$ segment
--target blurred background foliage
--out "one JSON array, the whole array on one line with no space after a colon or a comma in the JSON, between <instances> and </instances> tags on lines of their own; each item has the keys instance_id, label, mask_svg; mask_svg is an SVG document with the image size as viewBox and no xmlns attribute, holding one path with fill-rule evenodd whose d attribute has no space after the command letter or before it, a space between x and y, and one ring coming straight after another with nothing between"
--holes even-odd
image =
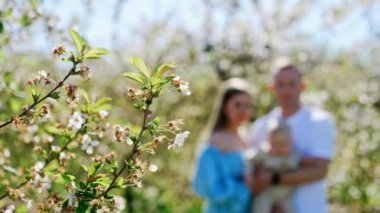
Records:
<instances>
[{"instance_id":1,"label":"blurred background foliage","mask_svg":"<svg viewBox=\"0 0 380 213\"><path fill-rule=\"evenodd\" d=\"M156 173L146 175L143 188L130 188L126 194L129 212L201 212L202 201L194 195L189 184L196 154L196 150L210 114L217 89L221 82L231 77L241 77L250 81L255 89L255 113L251 121L271 110L276 104L273 96L268 89L273 69L283 60L291 61L299 66L309 87L302 97L304 103L321 106L334 114L339 131L336 143L336 155L331 166L328 181L331 212L380 212L380 18L380 3L373 0L337 0L325 2L317 1L288 0L284 1L274 0L194 0L187 10L191 17L180 19L186 1L116 0L111 1L1 0L0 7L0 120L4 121L21 110L22 106L31 101L25 82L35 75L38 70L46 70L59 79L69 67L51 57L51 49L58 44L69 45L68 28L75 27L95 45L107 47L112 53L104 59L89 64L93 81L80 84L81 88L87 91L92 98L107 96L112 98L110 115L114 123L127 123L138 121L139 115L135 114L125 96L129 82L119 76L132 68L126 62L127 57L137 55L152 64L164 61L173 61L180 65L177 71L191 84L192 95L188 97L168 94L156 104L155 109L163 122L179 117L184 118L187 127L192 135L180 152L168 152L153 158L159 169ZM33 142L26 144L24 135L10 126L0 131L0 150L10 149L12 164L27 165L25 158L33 147ZM61 102L52 101L53 111L57 120L65 120L70 110ZM98 150L118 149L123 153L123 147L114 147L106 144ZM143 11L146 7L149 14L139 15L130 11ZM106 10L108 15L99 12L99 8ZM194 22L191 28L183 23ZM96 22L106 18L106 23Z\"/></svg>"}]
</instances>

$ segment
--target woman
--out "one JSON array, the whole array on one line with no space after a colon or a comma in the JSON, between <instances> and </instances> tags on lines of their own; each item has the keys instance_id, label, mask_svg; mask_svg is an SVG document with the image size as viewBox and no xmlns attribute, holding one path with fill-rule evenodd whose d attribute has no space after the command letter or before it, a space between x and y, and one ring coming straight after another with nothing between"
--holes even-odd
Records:
<instances>
[{"instance_id":1,"label":"woman","mask_svg":"<svg viewBox=\"0 0 380 213\"><path fill-rule=\"evenodd\" d=\"M205 212L210 213L236 213L240 213L249 212L250 199L251 195L250 188L245 184L243 176L244 174L244 166L243 151L247 148L238 132L244 123L250 118L252 111L252 100L249 87L247 83L240 79L231 79L223 85L219 103L215 109L214 114L211 120L211 135L207 138L198 158L195 174L192 185L196 193L206 200L206 207Z\"/></svg>"}]
</instances>

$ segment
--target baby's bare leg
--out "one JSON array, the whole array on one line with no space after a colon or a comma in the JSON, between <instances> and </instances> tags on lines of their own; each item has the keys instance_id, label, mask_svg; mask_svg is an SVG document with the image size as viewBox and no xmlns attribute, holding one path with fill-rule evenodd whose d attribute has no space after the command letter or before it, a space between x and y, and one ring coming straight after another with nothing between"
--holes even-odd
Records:
<instances>
[{"instance_id":1,"label":"baby's bare leg","mask_svg":"<svg viewBox=\"0 0 380 213\"><path fill-rule=\"evenodd\" d=\"M253 197L253 204L252 213L271 213L271 211L273 204L273 199L270 195L267 190L265 190Z\"/></svg>"}]
</instances>

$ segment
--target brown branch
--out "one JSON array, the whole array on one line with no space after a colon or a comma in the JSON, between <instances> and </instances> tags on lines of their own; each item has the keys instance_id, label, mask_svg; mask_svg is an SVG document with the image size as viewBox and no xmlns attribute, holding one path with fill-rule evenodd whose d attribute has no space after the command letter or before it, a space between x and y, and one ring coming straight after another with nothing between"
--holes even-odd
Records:
<instances>
[{"instance_id":1,"label":"brown branch","mask_svg":"<svg viewBox=\"0 0 380 213\"><path fill-rule=\"evenodd\" d=\"M135 154L136 154L138 149L138 145L141 141L141 138L146 128L147 117L149 112L149 104L146 110L144 110L144 115L142 127L139 134L138 138L139 140L134 144L133 148L124 164L117 174L114 176L111 182L111 183L107 189L102 195L105 196L113 187L113 185L117 179L123 172L127 167Z\"/></svg>"},{"instance_id":2,"label":"brown branch","mask_svg":"<svg viewBox=\"0 0 380 213\"><path fill-rule=\"evenodd\" d=\"M59 155L56 157L52 157L50 156L46 159L45 164L41 170L44 170L52 161L56 159L59 160ZM65 151L68 147L68 146L73 140L75 138L78 136L79 132L78 130L75 135L73 139L71 140L70 140L64 145L60 151L60 152ZM12 189L19 189L26 185L28 182L28 180L25 180L17 186ZM6 193L2 195L0 195L0 200L1 200L8 196L10 194Z\"/></svg>"},{"instance_id":3,"label":"brown branch","mask_svg":"<svg viewBox=\"0 0 380 213\"><path fill-rule=\"evenodd\" d=\"M37 105L49 97L58 89L63 86L63 84L69 77L71 75L75 72L76 67L78 63L79 62L74 61L73 64L73 66L64 78L53 88L50 92L40 99L33 102L30 106L17 116L17 117L21 117L25 115L32 109ZM16 117L14 116L7 121L1 124L0 125L0 129L12 123Z\"/></svg>"}]
</instances>

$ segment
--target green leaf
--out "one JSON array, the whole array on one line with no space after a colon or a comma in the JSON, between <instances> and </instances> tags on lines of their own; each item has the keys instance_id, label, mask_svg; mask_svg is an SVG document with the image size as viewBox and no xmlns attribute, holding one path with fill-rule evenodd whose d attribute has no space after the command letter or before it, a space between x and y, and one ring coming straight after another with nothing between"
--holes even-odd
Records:
<instances>
[{"instance_id":1,"label":"green leaf","mask_svg":"<svg viewBox=\"0 0 380 213\"><path fill-rule=\"evenodd\" d=\"M1 35L4 31L4 26L2 20L0 20L0 33Z\"/></svg>"},{"instance_id":2,"label":"green leaf","mask_svg":"<svg viewBox=\"0 0 380 213\"><path fill-rule=\"evenodd\" d=\"M62 178L69 181L73 181L77 178L71 173L69 172L65 172L61 174Z\"/></svg>"},{"instance_id":3,"label":"green leaf","mask_svg":"<svg viewBox=\"0 0 380 213\"><path fill-rule=\"evenodd\" d=\"M122 177L118 177L118 178L115 182L115 188L126 188L126 185L124 183L124 178Z\"/></svg>"},{"instance_id":4,"label":"green leaf","mask_svg":"<svg viewBox=\"0 0 380 213\"><path fill-rule=\"evenodd\" d=\"M60 135L61 133L58 128L57 128L53 126L47 126L45 130L46 130L47 133L55 135Z\"/></svg>"},{"instance_id":5,"label":"green leaf","mask_svg":"<svg viewBox=\"0 0 380 213\"><path fill-rule=\"evenodd\" d=\"M88 211L89 205L85 202L80 201L78 204L78 207L77 207L75 212L78 213L86 213L90 211Z\"/></svg>"},{"instance_id":6,"label":"green leaf","mask_svg":"<svg viewBox=\"0 0 380 213\"><path fill-rule=\"evenodd\" d=\"M38 101L38 100L40 96L40 94L36 89L32 88L31 90L32 94L32 99L33 97L34 102Z\"/></svg>"},{"instance_id":7,"label":"green leaf","mask_svg":"<svg viewBox=\"0 0 380 213\"><path fill-rule=\"evenodd\" d=\"M20 19L20 24L25 27L29 26L31 24L31 20L29 18L27 14L23 14L21 18Z\"/></svg>"},{"instance_id":8,"label":"green leaf","mask_svg":"<svg viewBox=\"0 0 380 213\"><path fill-rule=\"evenodd\" d=\"M110 186L110 185L112 181L109 177L106 177L98 179L93 183L97 183L102 185L106 187Z\"/></svg>"},{"instance_id":9,"label":"green leaf","mask_svg":"<svg viewBox=\"0 0 380 213\"><path fill-rule=\"evenodd\" d=\"M79 55L81 55L83 50L84 50L86 42L85 41L75 30L71 29L70 32L70 34L76 47L78 54Z\"/></svg>"},{"instance_id":10,"label":"green leaf","mask_svg":"<svg viewBox=\"0 0 380 213\"><path fill-rule=\"evenodd\" d=\"M95 108L97 109L106 105L112 101L112 98L108 97L104 97L100 99L95 103Z\"/></svg>"},{"instance_id":11,"label":"green leaf","mask_svg":"<svg viewBox=\"0 0 380 213\"><path fill-rule=\"evenodd\" d=\"M160 122L160 118L159 117L155 117L152 122L153 123L157 124L157 126Z\"/></svg>"},{"instance_id":12,"label":"green leaf","mask_svg":"<svg viewBox=\"0 0 380 213\"><path fill-rule=\"evenodd\" d=\"M138 73L131 72L127 72L123 74L123 76L138 82L142 84L145 84L146 78L142 75Z\"/></svg>"},{"instance_id":13,"label":"green leaf","mask_svg":"<svg viewBox=\"0 0 380 213\"><path fill-rule=\"evenodd\" d=\"M94 49L90 49L87 53L84 54L83 58L86 59L98 59L103 55L107 54L110 52L107 49L103 48L92 48Z\"/></svg>"},{"instance_id":14,"label":"green leaf","mask_svg":"<svg viewBox=\"0 0 380 213\"><path fill-rule=\"evenodd\" d=\"M132 57L127 60L131 63L140 71L148 78L149 78L149 73L148 69L143 60L137 57Z\"/></svg>"},{"instance_id":15,"label":"green leaf","mask_svg":"<svg viewBox=\"0 0 380 213\"><path fill-rule=\"evenodd\" d=\"M13 8L8 8L6 11L4 16L7 17L11 16L13 12Z\"/></svg>"},{"instance_id":16,"label":"green leaf","mask_svg":"<svg viewBox=\"0 0 380 213\"><path fill-rule=\"evenodd\" d=\"M102 163L98 162L94 163L93 163L89 165L88 170L88 175L94 175L103 165Z\"/></svg>"},{"instance_id":17,"label":"green leaf","mask_svg":"<svg viewBox=\"0 0 380 213\"><path fill-rule=\"evenodd\" d=\"M87 104L90 104L91 102L91 101L86 91L82 89L79 89L79 91L82 97L83 97Z\"/></svg>"},{"instance_id":18,"label":"green leaf","mask_svg":"<svg viewBox=\"0 0 380 213\"><path fill-rule=\"evenodd\" d=\"M38 2L39 4L38 0L31 0L31 4L33 9L36 10L38 6Z\"/></svg>"},{"instance_id":19,"label":"green leaf","mask_svg":"<svg viewBox=\"0 0 380 213\"><path fill-rule=\"evenodd\" d=\"M7 85L9 85L11 82L13 78L12 73L10 72L6 72L4 75L4 80Z\"/></svg>"},{"instance_id":20,"label":"green leaf","mask_svg":"<svg viewBox=\"0 0 380 213\"><path fill-rule=\"evenodd\" d=\"M177 65L174 63L168 62L170 63L162 63L158 65L154 68L154 74L157 75L162 75L167 72L175 68Z\"/></svg>"},{"instance_id":21,"label":"green leaf","mask_svg":"<svg viewBox=\"0 0 380 213\"><path fill-rule=\"evenodd\" d=\"M89 167L85 165L81 165L81 167L84 171L88 172L89 168Z\"/></svg>"},{"instance_id":22,"label":"green leaf","mask_svg":"<svg viewBox=\"0 0 380 213\"><path fill-rule=\"evenodd\" d=\"M60 97L60 91L56 91L54 92L49 96L52 98L56 100L58 100Z\"/></svg>"},{"instance_id":23,"label":"green leaf","mask_svg":"<svg viewBox=\"0 0 380 213\"><path fill-rule=\"evenodd\" d=\"M19 101L19 99L11 99L9 102L10 107L12 112L15 113L17 113L22 107L22 102Z\"/></svg>"}]
</instances>

